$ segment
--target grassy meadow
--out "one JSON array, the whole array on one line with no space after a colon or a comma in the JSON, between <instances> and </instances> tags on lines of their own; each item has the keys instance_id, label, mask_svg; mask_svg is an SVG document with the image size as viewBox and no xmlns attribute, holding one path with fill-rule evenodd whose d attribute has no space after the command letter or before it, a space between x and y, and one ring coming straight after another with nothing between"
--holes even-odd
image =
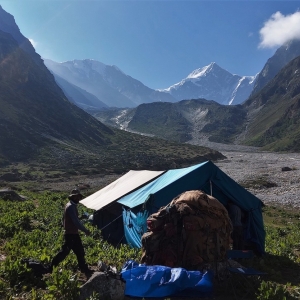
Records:
<instances>
[{"instance_id":1,"label":"grassy meadow","mask_svg":"<svg viewBox=\"0 0 300 300\"><path fill-rule=\"evenodd\" d=\"M30 270L21 262L21 258L33 258L47 264L60 248L62 243L62 234L61 219L64 206L67 200L67 194L46 192L42 193L21 192L27 196L28 200L20 202L0 198L0 299L75 299L79 292L79 287L83 282L82 274L77 270L76 256L72 253L50 274L44 275L42 279L34 277ZM253 264L259 269L268 273L263 282L256 283L256 291L251 295L251 299L300 299L300 293L300 211L274 206L265 206L264 211L264 216L266 231L266 255L255 258ZM96 267L99 260L114 266L119 270L127 259L140 260L140 250L135 250L123 245L116 249L102 239L100 231L87 222L86 224L92 232L90 237L82 236L86 252L86 258L89 265ZM221 297L217 291L214 299L233 299L230 289L224 289ZM87 210L82 204L79 208L80 214ZM89 300L98 299L96 295Z\"/></svg>"}]
</instances>

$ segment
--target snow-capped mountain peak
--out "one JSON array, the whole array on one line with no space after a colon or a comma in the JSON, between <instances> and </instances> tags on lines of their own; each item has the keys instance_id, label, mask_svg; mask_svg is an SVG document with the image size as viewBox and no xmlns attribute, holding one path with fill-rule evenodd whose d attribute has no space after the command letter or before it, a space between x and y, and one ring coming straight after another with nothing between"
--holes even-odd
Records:
<instances>
[{"instance_id":1,"label":"snow-capped mountain peak","mask_svg":"<svg viewBox=\"0 0 300 300\"><path fill-rule=\"evenodd\" d=\"M164 90L160 90L170 94L178 100L193 99L203 98L209 100L213 100L221 104L230 105L242 103L244 101L248 98L252 90L255 76L244 76L234 75L218 66L214 61L208 65L197 69L190 73L186 78Z\"/></svg>"},{"instance_id":2,"label":"snow-capped mountain peak","mask_svg":"<svg viewBox=\"0 0 300 300\"><path fill-rule=\"evenodd\" d=\"M145 86L137 80L125 74L116 66L112 66L106 65L98 61L89 59L83 60L75 60L58 63L48 60L44 60L47 67L55 74L63 79L95 96L108 106L125 107L133 107L142 103L159 102L157 101L172 102L188 99L196 99L203 98L209 100L213 100L221 104L229 105L238 104L246 100L249 96L252 90L253 81L255 77L234 75L219 66L214 62L206 66L197 69L190 73L186 78L164 90L153 90Z\"/></svg>"},{"instance_id":3,"label":"snow-capped mountain peak","mask_svg":"<svg viewBox=\"0 0 300 300\"><path fill-rule=\"evenodd\" d=\"M75 60L63 62L62 64L72 72L80 70L82 72L88 77L90 70L93 70L103 76L105 73L106 65L98 61L90 59L86 59L84 60Z\"/></svg>"},{"instance_id":4,"label":"snow-capped mountain peak","mask_svg":"<svg viewBox=\"0 0 300 300\"><path fill-rule=\"evenodd\" d=\"M212 71L215 66L217 66L218 67L216 63L214 62L212 62L212 63L204 67L200 68L199 68L195 70L187 76L187 78L194 79L196 79L200 77L205 76L208 72Z\"/></svg>"},{"instance_id":5,"label":"snow-capped mountain peak","mask_svg":"<svg viewBox=\"0 0 300 300\"><path fill-rule=\"evenodd\" d=\"M110 66L115 69L117 71L121 73L125 76L129 76L126 74L119 68L115 65Z\"/></svg>"}]
</instances>

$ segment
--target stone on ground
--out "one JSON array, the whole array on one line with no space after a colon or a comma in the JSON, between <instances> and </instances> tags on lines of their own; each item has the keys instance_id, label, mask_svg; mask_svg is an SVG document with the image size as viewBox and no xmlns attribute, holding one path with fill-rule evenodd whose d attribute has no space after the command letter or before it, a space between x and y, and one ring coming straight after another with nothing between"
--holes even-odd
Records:
<instances>
[{"instance_id":1,"label":"stone on ground","mask_svg":"<svg viewBox=\"0 0 300 300\"><path fill-rule=\"evenodd\" d=\"M85 284L80 287L80 295L79 299L82 300L90 298L93 294L95 295L97 294L101 299L122 300L124 299L125 284L123 281L110 277L106 274L102 272L94 272L93 274Z\"/></svg>"}]
</instances>

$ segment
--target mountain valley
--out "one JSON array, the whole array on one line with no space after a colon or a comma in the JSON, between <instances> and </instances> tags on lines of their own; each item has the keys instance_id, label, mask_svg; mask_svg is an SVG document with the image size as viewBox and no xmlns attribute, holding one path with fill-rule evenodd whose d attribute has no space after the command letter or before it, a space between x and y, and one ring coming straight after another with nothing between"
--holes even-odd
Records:
<instances>
[{"instance_id":1,"label":"mountain valley","mask_svg":"<svg viewBox=\"0 0 300 300\"><path fill-rule=\"evenodd\" d=\"M1 109L0 116L0 125L3 129L0 138L0 162L2 166L13 163L21 164L25 162L32 163L32 168L25 169L15 177L40 177L37 170L30 170L43 166L50 178L56 172L68 174L73 172L92 174L100 170L104 173L121 173L125 170L142 168L159 169L182 166L209 159L216 160L225 158L220 152L204 147L206 142L213 143L248 145L270 150L299 151L299 72L299 58L297 57L277 73L273 72L268 78L275 77L245 102L235 105L234 96L250 94L254 85L259 86L260 76L239 76L230 74L214 63L194 71L185 80L163 91L150 89L137 80L125 74L115 66L108 66L93 60L77 60L61 63L41 59L28 40L20 32L12 16L0 9L1 17L0 30L0 56L6 59L0 68L1 86L2 94L0 98ZM202 82L209 91L207 98L213 97L218 99L205 99L199 98L177 101L188 94L179 93L180 89L188 85L201 90ZM298 45L295 41L288 47L280 48L274 57L268 61L268 70L283 55L285 63L297 54ZM223 105L212 87L221 83L219 92L225 87L230 90L225 102L232 105ZM11 174L13 169L3 168L0 175ZM237 88L245 87L246 94ZM45 63L53 74L45 67Z\"/></svg>"},{"instance_id":2,"label":"mountain valley","mask_svg":"<svg viewBox=\"0 0 300 300\"><path fill-rule=\"evenodd\" d=\"M286 151L299 151L300 132L299 113L300 89L300 56L287 64L260 92L255 94L242 104L238 105L221 105L216 102L203 99L186 100L173 103L155 103L143 104L133 109L118 109L104 110L91 113L105 124L114 126L131 131L154 135L165 139L201 145L201 140L206 137L212 142L237 144L261 147L265 150Z\"/></svg>"}]
</instances>

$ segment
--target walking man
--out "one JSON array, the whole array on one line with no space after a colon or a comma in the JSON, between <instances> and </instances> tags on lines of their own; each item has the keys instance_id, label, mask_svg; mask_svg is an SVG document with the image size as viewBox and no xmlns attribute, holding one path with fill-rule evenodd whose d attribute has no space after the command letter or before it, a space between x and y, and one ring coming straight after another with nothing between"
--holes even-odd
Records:
<instances>
[{"instance_id":1,"label":"walking man","mask_svg":"<svg viewBox=\"0 0 300 300\"><path fill-rule=\"evenodd\" d=\"M80 271L88 275L93 271L89 269L85 259L85 253L79 233L79 230L83 231L86 235L90 235L90 231L81 223L78 217L78 211L77 206L79 202L83 197L79 190L75 188L68 197L69 201L66 205L64 211L63 219L64 235L64 243L61 249L52 260L51 265L51 270L66 258L72 249L77 258L78 264Z\"/></svg>"}]
</instances>

